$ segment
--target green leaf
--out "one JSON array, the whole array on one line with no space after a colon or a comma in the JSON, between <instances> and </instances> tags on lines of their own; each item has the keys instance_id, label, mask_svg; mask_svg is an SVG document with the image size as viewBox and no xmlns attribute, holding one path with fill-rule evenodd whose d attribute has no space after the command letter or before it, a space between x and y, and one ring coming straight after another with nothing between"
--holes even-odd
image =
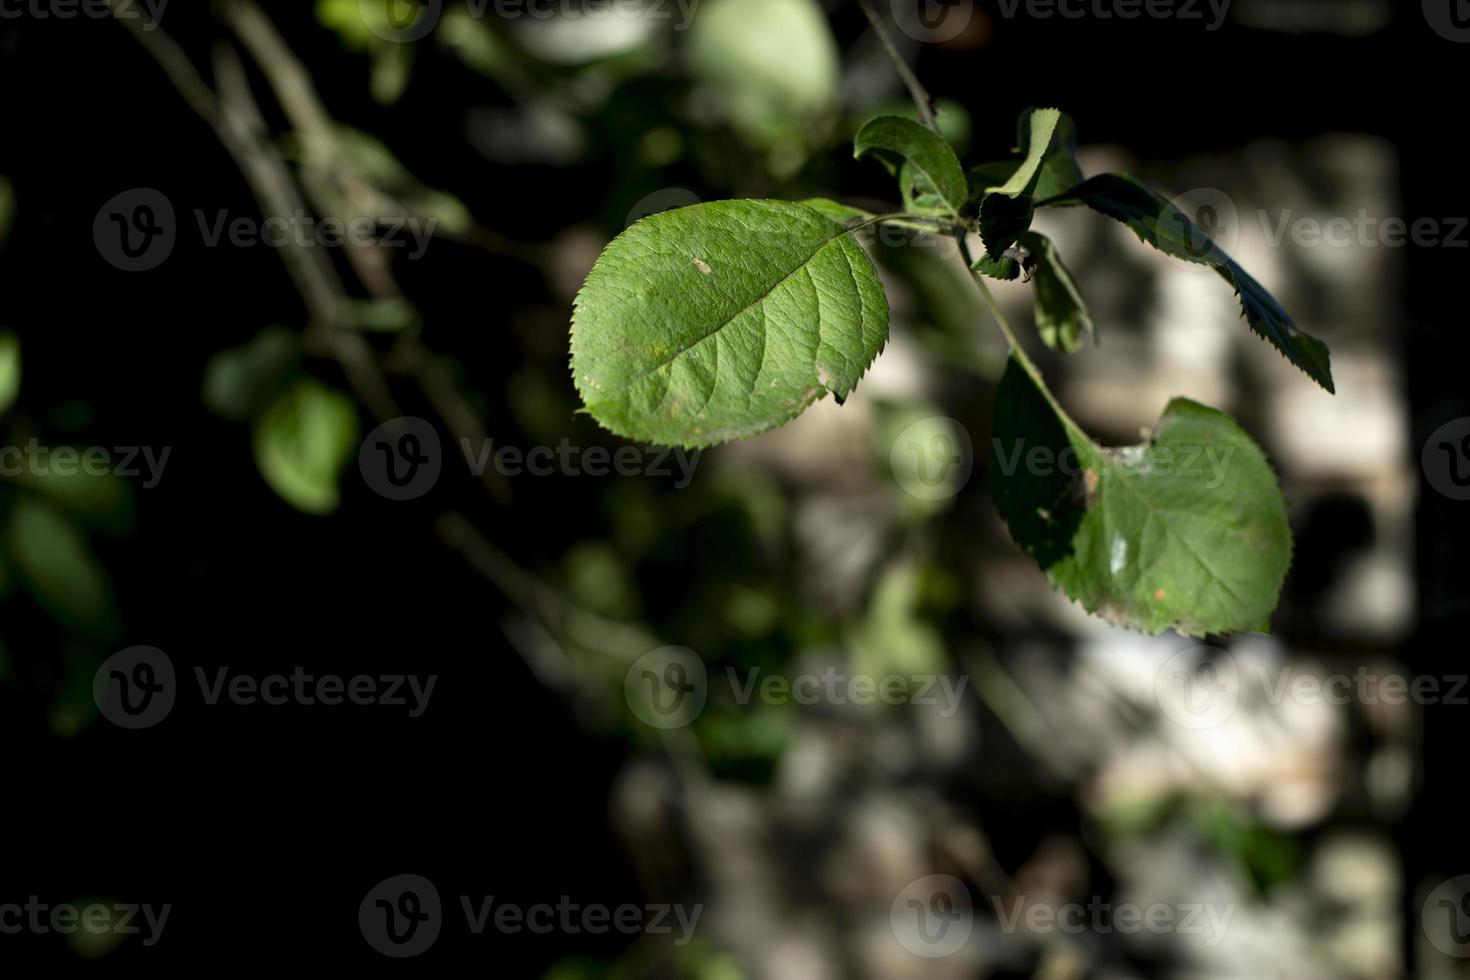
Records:
<instances>
[{"instance_id":1,"label":"green leaf","mask_svg":"<svg viewBox=\"0 0 1470 980\"><path fill-rule=\"evenodd\" d=\"M1061 194L1084 181L1085 177L1076 160L1077 137L1075 124L1069 115L1062 113L1051 138L1051 145L1039 172L1032 194L1038 199L1044 199Z\"/></svg>"},{"instance_id":2,"label":"green leaf","mask_svg":"<svg viewBox=\"0 0 1470 980\"><path fill-rule=\"evenodd\" d=\"M999 194L1012 198L1033 194L1042 165L1051 149L1053 136L1062 117L1060 110L1048 108L1027 110L1021 117L1020 130L1020 146L1024 159L1004 184L987 188L987 193Z\"/></svg>"},{"instance_id":3,"label":"green leaf","mask_svg":"<svg viewBox=\"0 0 1470 980\"><path fill-rule=\"evenodd\" d=\"M1211 267L1236 289L1247 322L1256 334L1272 343L1279 351L1327 391L1335 392L1330 367L1330 352L1324 343L1301 330L1270 294L1227 255L1176 206L1134 178L1124 174L1107 174L1092 178L1063 195L1042 201L1039 207L1085 205L1126 225L1142 240L1169 256Z\"/></svg>"},{"instance_id":4,"label":"green leaf","mask_svg":"<svg viewBox=\"0 0 1470 980\"><path fill-rule=\"evenodd\" d=\"M20 342L17 334L9 330L0 332L0 414L4 414L14 403L20 391L22 375Z\"/></svg>"},{"instance_id":5,"label":"green leaf","mask_svg":"<svg viewBox=\"0 0 1470 980\"><path fill-rule=\"evenodd\" d=\"M819 198L813 198L799 202L803 205L817 211L829 219L840 224L845 224L853 222L872 220L875 216L858 208L827 199Z\"/></svg>"},{"instance_id":6,"label":"green leaf","mask_svg":"<svg viewBox=\"0 0 1470 980\"><path fill-rule=\"evenodd\" d=\"M1183 398L1171 402L1144 445L1104 449L1060 416L1025 368L1013 358L999 386L991 460L994 499L1015 540L1033 555L1055 585L1087 610L1115 623L1153 634L1171 628L1190 636L1246 631L1266 631L1290 562L1291 541L1284 500L1266 456L1229 416Z\"/></svg>"},{"instance_id":7,"label":"green leaf","mask_svg":"<svg viewBox=\"0 0 1470 980\"><path fill-rule=\"evenodd\" d=\"M999 259L992 259L989 254L984 254L972 264L972 269L988 277L1003 281L1013 281L1020 277L1022 272L1020 262L1010 254L1003 254Z\"/></svg>"},{"instance_id":8,"label":"green leaf","mask_svg":"<svg viewBox=\"0 0 1470 980\"><path fill-rule=\"evenodd\" d=\"M725 201L660 213L638 222L613 241L601 255L576 299L571 340L573 377L587 409L606 429L628 438L666 445L703 446L753 435L789 421L828 391L845 400L888 339L888 303L875 269L848 229L804 205L774 201Z\"/></svg>"},{"instance_id":9,"label":"green leaf","mask_svg":"<svg viewBox=\"0 0 1470 980\"><path fill-rule=\"evenodd\" d=\"M899 116L879 116L863 124L854 140L854 157L860 159L871 153L876 154L888 169L898 177L906 206L913 211L957 215L966 205L968 189L964 173L954 152L943 139L919 123ZM935 205L925 209L920 199L931 194L937 199Z\"/></svg>"},{"instance_id":10,"label":"green leaf","mask_svg":"<svg viewBox=\"0 0 1470 980\"><path fill-rule=\"evenodd\" d=\"M1034 269L1035 293L1034 315L1037 328L1045 344L1053 350L1070 353L1081 347L1083 333L1091 334L1094 328L1085 304L1069 272L1063 263L1053 241L1039 233L1027 232L1018 241L1031 252L1036 264Z\"/></svg>"},{"instance_id":11,"label":"green leaf","mask_svg":"<svg viewBox=\"0 0 1470 980\"><path fill-rule=\"evenodd\" d=\"M313 514L328 514L336 509L340 501L338 477L347 460L356 454L361 435L353 401L347 396L312 379L301 379L277 397L258 420L254 430L254 450L257 466L267 483L285 501L300 510Z\"/></svg>"},{"instance_id":12,"label":"green leaf","mask_svg":"<svg viewBox=\"0 0 1470 980\"><path fill-rule=\"evenodd\" d=\"M118 629L116 603L108 573L90 550L83 532L54 507L36 498L17 494L11 503L6 530L6 549L23 588L54 619L84 635L102 641L115 639Z\"/></svg>"},{"instance_id":13,"label":"green leaf","mask_svg":"<svg viewBox=\"0 0 1470 980\"><path fill-rule=\"evenodd\" d=\"M131 484L124 478L113 472L89 472L80 466L74 470L53 467L43 472L33 472L27 469L15 478L16 483L43 496L84 524L113 533L124 533L132 526L134 517L134 499ZM77 449L79 457L86 451Z\"/></svg>"},{"instance_id":14,"label":"green leaf","mask_svg":"<svg viewBox=\"0 0 1470 980\"><path fill-rule=\"evenodd\" d=\"M841 74L839 49L823 10L812 0L704 0L693 20L686 50L690 67L744 138L758 145L772 145L802 131L808 121L830 110L837 100Z\"/></svg>"},{"instance_id":15,"label":"green leaf","mask_svg":"<svg viewBox=\"0 0 1470 980\"><path fill-rule=\"evenodd\" d=\"M203 401L211 411L233 421L245 421L257 415L288 381L301 357L300 340L294 332L283 327L276 326L263 329L245 345L220 351L211 357L205 368L202 390Z\"/></svg>"},{"instance_id":16,"label":"green leaf","mask_svg":"<svg viewBox=\"0 0 1470 980\"><path fill-rule=\"evenodd\" d=\"M4 244L7 239L14 218L15 206L15 198L13 186L9 179L4 175L0 175L0 245Z\"/></svg>"},{"instance_id":17,"label":"green leaf","mask_svg":"<svg viewBox=\"0 0 1470 980\"><path fill-rule=\"evenodd\" d=\"M1011 248L1029 228L1034 214L1034 199L1025 195L1013 198L1000 194L990 194L983 199L980 210L980 234L987 254L993 261L999 261L1007 249Z\"/></svg>"}]
</instances>

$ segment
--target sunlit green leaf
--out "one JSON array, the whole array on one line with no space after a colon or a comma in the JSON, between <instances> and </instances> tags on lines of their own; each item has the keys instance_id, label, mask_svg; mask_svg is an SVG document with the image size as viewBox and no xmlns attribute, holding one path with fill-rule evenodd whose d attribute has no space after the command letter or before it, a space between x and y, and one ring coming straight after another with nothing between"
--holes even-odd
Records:
<instances>
[{"instance_id":1,"label":"sunlit green leaf","mask_svg":"<svg viewBox=\"0 0 1470 980\"><path fill-rule=\"evenodd\" d=\"M635 224L605 249L577 297L571 337L573 375L586 408L609 430L629 438L663 444L701 446L752 435L789 421L830 390L838 399L846 398L888 339L888 304L874 267L847 229L805 205L773 201L728 201L699 205L654 215Z\"/></svg>"}]
</instances>

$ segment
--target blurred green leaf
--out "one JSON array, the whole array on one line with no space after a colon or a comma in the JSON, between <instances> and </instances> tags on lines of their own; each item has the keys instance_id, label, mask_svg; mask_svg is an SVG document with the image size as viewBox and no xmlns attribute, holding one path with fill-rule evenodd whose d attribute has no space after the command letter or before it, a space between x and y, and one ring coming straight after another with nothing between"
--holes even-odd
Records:
<instances>
[{"instance_id":1,"label":"blurred green leaf","mask_svg":"<svg viewBox=\"0 0 1470 980\"><path fill-rule=\"evenodd\" d=\"M809 119L830 110L836 103L840 75L839 52L825 15L814 0L704 0L688 34L688 61L695 75L705 83L711 97L719 102L736 129L757 145L768 146L800 130Z\"/></svg>"},{"instance_id":2,"label":"blurred green leaf","mask_svg":"<svg viewBox=\"0 0 1470 980\"><path fill-rule=\"evenodd\" d=\"M260 412L288 381L301 357L300 340L294 332L283 327L275 326L263 329L246 345L221 351L210 358L205 369L202 398L206 406L220 416L235 421L246 421Z\"/></svg>"},{"instance_id":3,"label":"blurred green leaf","mask_svg":"<svg viewBox=\"0 0 1470 980\"><path fill-rule=\"evenodd\" d=\"M1035 294L1034 315L1037 328L1045 344L1053 350L1068 353L1074 352L1081 347L1083 334L1092 334L1094 327L1085 304L1070 273L1063 263L1054 243L1048 237L1028 231L1020 237L1019 243L1030 251L1036 263L1034 271Z\"/></svg>"},{"instance_id":4,"label":"blurred green leaf","mask_svg":"<svg viewBox=\"0 0 1470 980\"><path fill-rule=\"evenodd\" d=\"M87 472L79 468L71 472L62 473L52 467L42 474L28 469L15 478L15 483L43 496L80 521L93 527L115 533L125 532L132 527L134 515L134 497L129 481L113 472Z\"/></svg>"},{"instance_id":5,"label":"blurred green leaf","mask_svg":"<svg viewBox=\"0 0 1470 980\"><path fill-rule=\"evenodd\" d=\"M312 379L301 379L277 397L256 422L253 441L257 465L264 479L282 499L303 512L321 515L333 512L340 503L339 476L346 462L356 455L361 434L353 399Z\"/></svg>"},{"instance_id":6,"label":"blurred green leaf","mask_svg":"<svg viewBox=\"0 0 1470 980\"><path fill-rule=\"evenodd\" d=\"M6 550L23 589L54 619L85 636L102 641L114 640L118 632L117 608L109 575L90 550L84 533L56 507L29 494L12 497L6 525Z\"/></svg>"},{"instance_id":7,"label":"blurred green leaf","mask_svg":"<svg viewBox=\"0 0 1470 980\"><path fill-rule=\"evenodd\" d=\"M8 410L14 403L19 394L22 378L21 350L18 335L8 330L0 333L0 415Z\"/></svg>"},{"instance_id":8,"label":"blurred green leaf","mask_svg":"<svg viewBox=\"0 0 1470 980\"><path fill-rule=\"evenodd\" d=\"M0 245L4 245L7 239L14 216L15 210L15 198L13 186L9 179L4 175L0 175Z\"/></svg>"}]
</instances>

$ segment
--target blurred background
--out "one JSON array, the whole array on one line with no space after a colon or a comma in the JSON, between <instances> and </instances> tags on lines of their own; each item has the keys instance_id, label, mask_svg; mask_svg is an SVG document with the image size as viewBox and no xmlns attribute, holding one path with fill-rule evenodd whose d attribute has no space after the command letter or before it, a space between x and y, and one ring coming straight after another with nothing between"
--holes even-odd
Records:
<instances>
[{"instance_id":1,"label":"blurred background","mask_svg":"<svg viewBox=\"0 0 1470 980\"><path fill-rule=\"evenodd\" d=\"M5 753L0 870L0 966L73 971L232 963L391 967L370 922L378 897L407 916L394 876L419 875L437 891L436 936L404 969L479 965L530 978L1382 978L1463 976L1470 945L1470 862L1457 795L1470 689L1463 690L1470 399L1461 371L1467 203L1452 123L1468 53L1458 0L1254 0L1135 9L1124 3L876 3L900 51L939 100L942 130L968 164L1006 158L1023 107L1055 104L1078 120L1084 171L1129 170L1177 201L1333 351L1334 398L1251 335L1218 277L1143 249L1123 228L1087 211L1042 213L1096 320L1100 343L1067 358L1034 348L1063 405L1101 441L1129 444L1180 394L1232 413L1270 455L1289 502L1296 554L1270 636L1145 638L1083 615L1011 541L988 496L989 419L1005 351L951 243L887 235L870 243L893 306L892 340L854 395L760 438L695 454L627 446L580 413L567 362L572 299L603 245L640 217L706 200L824 196L892 211L892 180L849 150L863 118L913 108L861 8L846 0L178 3L25 1L0 12L0 284L0 741ZM215 696L219 679L304 675L394 684L407 705ZM130 727L93 689L138 645L174 672L164 712ZM520 928L474 918L489 896L500 906L638 907L639 928ZM644 675L688 681L696 705L672 718L642 695ZM64 929L26 905L108 909L94 929ZM171 907L155 936L122 929L123 906ZM853 680L892 678L911 696L863 705ZM996 288L1014 323L1030 323L1030 285ZM1395 241L1384 220L1433 220L1435 235ZM409 469L385 472L382 446L395 446Z\"/></svg>"}]
</instances>

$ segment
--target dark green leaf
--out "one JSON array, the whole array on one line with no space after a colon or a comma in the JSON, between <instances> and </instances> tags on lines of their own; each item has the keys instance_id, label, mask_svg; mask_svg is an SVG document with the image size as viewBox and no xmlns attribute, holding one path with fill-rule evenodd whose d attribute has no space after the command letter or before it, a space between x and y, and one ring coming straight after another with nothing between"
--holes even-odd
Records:
<instances>
[{"instance_id":1,"label":"dark green leaf","mask_svg":"<svg viewBox=\"0 0 1470 980\"><path fill-rule=\"evenodd\" d=\"M915 210L924 206L924 195L934 195L932 211L958 216L969 196L964 173L954 152L943 139L919 123L899 116L879 116L865 123L854 139L854 156L859 158L875 153L899 179L906 205Z\"/></svg>"},{"instance_id":2,"label":"dark green leaf","mask_svg":"<svg viewBox=\"0 0 1470 980\"><path fill-rule=\"evenodd\" d=\"M1081 347L1083 333L1091 334L1094 328L1084 302L1069 272L1063 263L1052 240L1038 233L1028 232L1020 237L1020 244L1030 251L1035 263L1034 271L1035 293L1034 315L1038 331L1048 348L1070 354Z\"/></svg>"},{"instance_id":3,"label":"dark green leaf","mask_svg":"<svg viewBox=\"0 0 1470 980\"><path fill-rule=\"evenodd\" d=\"M6 549L22 586L46 612L58 621L84 635L102 641L115 639L118 628L116 602L107 572L91 551L81 530L50 504L28 495L17 495L11 504L6 536Z\"/></svg>"},{"instance_id":4,"label":"dark green leaf","mask_svg":"<svg viewBox=\"0 0 1470 980\"><path fill-rule=\"evenodd\" d=\"M1007 249L1011 248L1029 228L1034 214L1033 199L1025 195L1015 198L1000 194L989 194L982 202L980 212L980 234L987 254L993 261L999 261Z\"/></svg>"},{"instance_id":5,"label":"dark green leaf","mask_svg":"<svg viewBox=\"0 0 1470 980\"><path fill-rule=\"evenodd\" d=\"M1190 636L1244 631L1265 631L1290 562L1290 535L1284 500L1266 456L1232 419L1220 412L1181 398L1171 402L1144 445L1104 450L1058 415L1027 369L1013 359L999 385L991 462L994 499L1015 540L1033 555L1055 585L1089 611L1116 623L1154 634L1170 627Z\"/></svg>"},{"instance_id":6,"label":"dark green leaf","mask_svg":"<svg viewBox=\"0 0 1470 980\"><path fill-rule=\"evenodd\" d=\"M1214 268L1237 291L1245 318L1253 331L1270 342L1293 363L1329 392L1335 391L1330 368L1330 352L1325 344L1301 330L1268 292L1247 274L1176 206L1137 180L1125 174L1107 174L1092 178L1063 195L1043 201L1040 206L1067 206L1084 205L1126 224L1143 241L1173 257Z\"/></svg>"}]
</instances>

